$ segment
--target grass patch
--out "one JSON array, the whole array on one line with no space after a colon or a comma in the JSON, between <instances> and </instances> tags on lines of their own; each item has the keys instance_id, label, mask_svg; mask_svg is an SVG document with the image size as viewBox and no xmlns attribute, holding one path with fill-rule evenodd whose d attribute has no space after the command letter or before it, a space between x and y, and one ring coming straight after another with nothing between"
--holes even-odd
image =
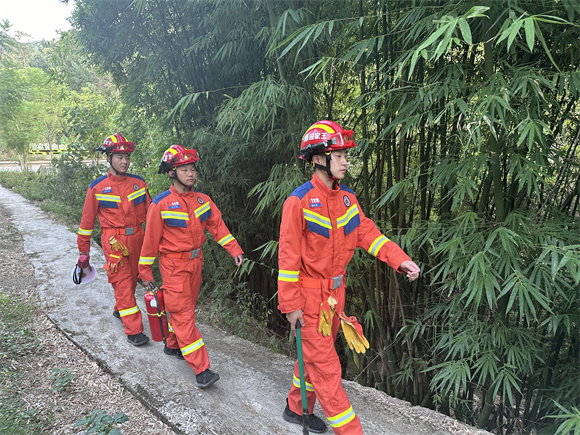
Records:
<instances>
[{"instance_id":1,"label":"grass patch","mask_svg":"<svg viewBox=\"0 0 580 435\"><path fill-rule=\"evenodd\" d=\"M3 308L0 312L0 434L18 434L43 433L43 428L50 427L50 422L47 416L41 416L37 410L29 408L20 396L19 366L18 362L25 356L37 353L41 350L41 346L30 328L33 318L35 307L30 301L22 301L13 296L0 293L0 304Z\"/></svg>"}]
</instances>

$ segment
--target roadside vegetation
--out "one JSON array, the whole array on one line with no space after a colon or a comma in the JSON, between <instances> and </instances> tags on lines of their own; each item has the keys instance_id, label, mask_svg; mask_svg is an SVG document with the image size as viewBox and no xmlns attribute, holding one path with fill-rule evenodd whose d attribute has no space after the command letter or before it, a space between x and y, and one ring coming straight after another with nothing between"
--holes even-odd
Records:
<instances>
[{"instance_id":1,"label":"roadside vegetation","mask_svg":"<svg viewBox=\"0 0 580 435\"><path fill-rule=\"evenodd\" d=\"M73 30L50 42L21 44L0 31L0 152L28 163L30 142L66 142L68 151L54 158L50 173L2 174L0 179L72 226L78 223L87 184L106 169L93 150L107 135L118 131L136 144L131 171L147 179L152 197L169 187L166 177L156 174L161 153L174 142L197 149L201 156L198 189L212 196L247 255L243 268L236 272L227 253L208 242L202 292L207 296L208 318L246 337L256 336L276 350L284 350L289 325L276 308L277 238L282 202L296 186L308 179L311 173L297 157L301 135L316 119L331 119L356 131L358 147L352 152L350 177L344 182L356 191L364 211L423 268L421 278L412 284L359 251L348 269L348 313L361 319L371 349L358 359L338 340L346 376L409 402L431 408L497 434L562 434L580 430L580 237L580 6L576 1L472 0L245 1L151 2L144 0L86 0L76 3Z\"/></svg>"}]
</instances>

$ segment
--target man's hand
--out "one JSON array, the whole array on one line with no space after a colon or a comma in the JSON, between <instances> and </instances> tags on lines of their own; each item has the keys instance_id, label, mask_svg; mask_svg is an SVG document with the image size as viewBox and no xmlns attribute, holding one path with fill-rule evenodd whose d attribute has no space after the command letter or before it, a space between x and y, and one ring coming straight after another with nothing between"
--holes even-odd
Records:
<instances>
[{"instance_id":1,"label":"man's hand","mask_svg":"<svg viewBox=\"0 0 580 435\"><path fill-rule=\"evenodd\" d=\"M84 252L79 251L79 258L82 255L86 255L87 259L87 261L91 262L90 261L90 257L89 252L90 251Z\"/></svg>"},{"instance_id":2,"label":"man's hand","mask_svg":"<svg viewBox=\"0 0 580 435\"><path fill-rule=\"evenodd\" d=\"M242 265L244 257L243 258L243 254L241 254L235 257L234 258L236 266L238 267Z\"/></svg>"},{"instance_id":3,"label":"man's hand","mask_svg":"<svg viewBox=\"0 0 580 435\"><path fill-rule=\"evenodd\" d=\"M304 326L303 313L304 312L300 309L297 310L292 312L286 313L287 320L290 322L292 334L295 335L295 329L296 321L299 320L301 325Z\"/></svg>"},{"instance_id":4,"label":"man's hand","mask_svg":"<svg viewBox=\"0 0 580 435\"><path fill-rule=\"evenodd\" d=\"M400 271L407 274L407 277L412 281L418 278L420 273L420 269L413 261L407 260L403 262L402 262L399 268Z\"/></svg>"},{"instance_id":5,"label":"man's hand","mask_svg":"<svg viewBox=\"0 0 580 435\"><path fill-rule=\"evenodd\" d=\"M154 281L152 280L148 281L142 281L142 284L149 290L154 288L155 286Z\"/></svg>"}]
</instances>

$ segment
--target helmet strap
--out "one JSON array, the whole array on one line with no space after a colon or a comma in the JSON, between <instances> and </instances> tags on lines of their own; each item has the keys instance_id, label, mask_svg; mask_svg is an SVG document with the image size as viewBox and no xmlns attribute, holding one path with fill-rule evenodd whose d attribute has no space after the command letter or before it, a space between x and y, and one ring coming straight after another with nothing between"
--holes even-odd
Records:
<instances>
[{"instance_id":1,"label":"helmet strap","mask_svg":"<svg viewBox=\"0 0 580 435\"><path fill-rule=\"evenodd\" d=\"M322 170L327 173L328 176L333 180L337 180L335 176L332 173L330 168L331 154L328 150L326 153L325 151L326 159L326 165L324 166L319 164L312 161L312 163L314 167Z\"/></svg>"}]
</instances>

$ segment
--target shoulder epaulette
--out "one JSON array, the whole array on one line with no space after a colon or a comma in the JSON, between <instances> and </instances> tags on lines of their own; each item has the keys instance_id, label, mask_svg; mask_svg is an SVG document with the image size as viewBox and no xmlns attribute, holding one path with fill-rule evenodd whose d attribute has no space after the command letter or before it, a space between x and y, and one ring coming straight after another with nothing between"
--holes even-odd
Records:
<instances>
[{"instance_id":1,"label":"shoulder epaulette","mask_svg":"<svg viewBox=\"0 0 580 435\"><path fill-rule=\"evenodd\" d=\"M340 190L345 191L354 195L355 195L354 191L348 187L341 184L340 186Z\"/></svg>"},{"instance_id":2,"label":"shoulder epaulette","mask_svg":"<svg viewBox=\"0 0 580 435\"><path fill-rule=\"evenodd\" d=\"M171 193L170 190L166 190L157 196L152 200L153 203L158 204L158 202L162 200L162 199L166 197Z\"/></svg>"},{"instance_id":3,"label":"shoulder epaulette","mask_svg":"<svg viewBox=\"0 0 580 435\"><path fill-rule=\"evenodd\" d=\"M95 186L103 180L107 178L107 175L105 174L92 182L89 187L92 189Z\"/></svg>"},{"instance_id":4,"label":"shoulder epaulette","mask_svg":"<svg viewBox=\"0 0 580 435\"><path fill-rule=\"evenodd\" d=\"M314 187L311 181L308 181L308 182L295 189L290 196L295 196L301 199L311 190L314 188Z\"/></svg>"},{"instance_id":5,"label":"shoulder epaulette","mask_svg":"<svg viewBox=\"0 0 580 435\"><path fill-rule=\"evenodd\" d=\"M144 182L146 181L141 177L137 175L127 173L128 178L129 177L138 179Z\"/></svg>"}]
</instances>

